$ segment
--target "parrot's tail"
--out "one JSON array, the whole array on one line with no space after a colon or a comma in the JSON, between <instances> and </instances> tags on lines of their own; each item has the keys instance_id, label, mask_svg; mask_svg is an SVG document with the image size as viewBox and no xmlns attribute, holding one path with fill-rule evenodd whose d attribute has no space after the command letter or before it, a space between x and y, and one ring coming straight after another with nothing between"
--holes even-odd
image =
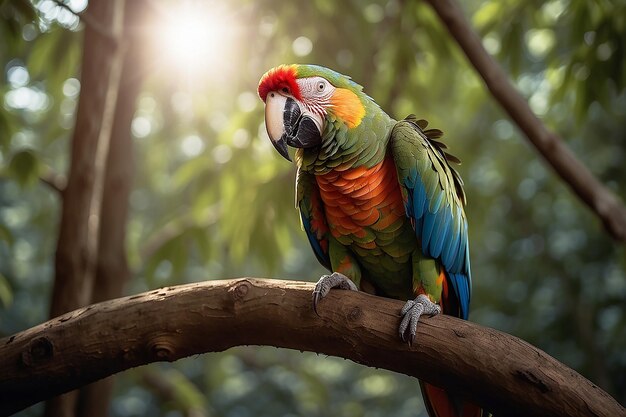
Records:
<instances>
[{"instance_id":1,"label":"parrot's tail","mask_svg":"<svg viewBox=\"0 0 626 417\"><path fill-rule=\"evenodd\" d=\"M432 417L479 417L488 416L488 413L484 413L480 407L451 395L443 389L430 384L424 383L420 381L420 385L425 405L429 416Z\"/></svg>"}]
</instances>

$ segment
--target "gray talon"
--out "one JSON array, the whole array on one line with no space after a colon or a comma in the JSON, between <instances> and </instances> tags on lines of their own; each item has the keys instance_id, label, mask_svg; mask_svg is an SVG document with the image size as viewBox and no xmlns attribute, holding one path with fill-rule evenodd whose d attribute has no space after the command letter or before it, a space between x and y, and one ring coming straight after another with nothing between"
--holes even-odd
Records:
<instances>
[{"instance_id":1,"label":"gray talon","mask_svg":"<svg viewBox=\"0 0 626 417\"><path fill-rule=\"evenodd\" d=\"M331 275L323 275L318 281L312 294L314 312L319 315L317 311L317 305L320 300L327 296L327 295L331 289L335 288L347 290L358 291L358 289L352 281L344 275L334 271Z\"/></svg>"},{"instance_id":2,"label":"gray talon","mask_svg":"<svg viewBox=\"0 0 626 417\"><path fill-rule=\"evenodd\" d=\"M418 321L422 314L433 316L441 313L441 307L433 302L424 294L419 294L415 300L408 300L401 311L402 320L399 327L399 334L401 339L408 342L410 346L415 339ZM407 331L409 336L407 339Z\"/></svg>"}]
</instances>

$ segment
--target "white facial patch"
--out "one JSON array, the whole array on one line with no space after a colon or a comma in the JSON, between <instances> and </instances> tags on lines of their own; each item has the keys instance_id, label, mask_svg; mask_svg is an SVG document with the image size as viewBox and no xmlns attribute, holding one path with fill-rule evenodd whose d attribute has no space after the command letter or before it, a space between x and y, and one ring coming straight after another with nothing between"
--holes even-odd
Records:
<instances>
[{"instance_id":1,"label":"white facial patch","mask_svg":"<svg viewBox=\"0 0 626 417\"><path fill-rule=\"evenodd\" d=\"M315 77L302 78L297 80L302 98L304 103L309 109L310 111L325 115L325 109L323 108L330 104L330 99L336 89L332 84L322 77L315 76Z\"/></svg>"},{"instance_id":2,"label":"white facial patch","mask_svg":"<svg viewBox=\"0 0 626 417\"><path fill-rule=\"evenodd\" d=\"M315 76L313 77L302 78L295 80L298 84L302 98L302 103L305 108L302 114L308 114L313 120L321 133L324 129L324 117L326 114L326 109L330 104L330 100L336 89L332 84L322 77Z\"/></svg>"}]
</instances>

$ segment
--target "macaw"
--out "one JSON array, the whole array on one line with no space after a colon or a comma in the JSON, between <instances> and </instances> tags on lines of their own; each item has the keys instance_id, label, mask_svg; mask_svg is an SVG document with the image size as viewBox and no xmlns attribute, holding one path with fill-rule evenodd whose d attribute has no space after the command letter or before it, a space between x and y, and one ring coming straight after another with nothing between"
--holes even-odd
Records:
<instances>
[{"instance_id":1,"label":"macaw","mask_svg":"<svg viewBox=\"0 0 626 417\"><path fill-rule=\"evenodd\" d=\"M365 291L382 296L406 300L399 329L399 338L410 343L414 341L418 320L422 314L435 315L441 312L464 319L468 319L471 285L467 219L464 210L465 198L462 179L449 163L460 161L444 151L445 145L437 140L443 135L439 129L426 129L428 123L411 115L401 121L393 120L349 77L319 65L280 65L263 74L258 87L258 94L265 104L265 122L268 135L274 147L284 158L291 161L287 146L295 148L296 178L296 202L302 225L317 259L332 274L322 276L316 285L313 294L313 307L316 312L320 301L334 288ZM461 417L482 415L481 408L435 386L420 382L427 410L431 417Z\"/></svg>"}]
</instances>

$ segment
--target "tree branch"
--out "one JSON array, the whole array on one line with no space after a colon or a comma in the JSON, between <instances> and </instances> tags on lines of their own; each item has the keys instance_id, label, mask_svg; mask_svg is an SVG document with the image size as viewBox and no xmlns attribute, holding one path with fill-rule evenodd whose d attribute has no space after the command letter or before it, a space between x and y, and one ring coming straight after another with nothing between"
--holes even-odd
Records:
<instances>
[{"instance_id":1,"label":"tree branch","mask_svg":"<svg viewBox=\"0 0 626 417\"><path fill-rule=\"evenodd\" d=\"M592 173L578 160L574 154L555 133L549 131L531 110L527 102L511 84L503 70L484 49L480 38L471 27L458 4L453 0L427 0L433 8L479 74L494 97L524 133L537 150L571 188L596 214L603 222L606 230L616 239L626 243L626 208L617 196L596 179Z\"/></svg>"},{"instance_id":2,"label":"tree branch","mask_svg":"<svg viewBox=\"0 0 626 417\"><path fill-rule=\"evenodd\" d=\"M129 297L104 302L76 310L0 341L0 415L6 415L43 400L129 368L157 361L172 361L195 354L225 350L237 345L269 345L348 358L356 362L410 375L464 394L470 399L501 415L514 416L619 416L626 412L614 399L589 381L540 350L519 339L495 330L443 315L423 319L418 326L417 341L412 347L400 342L397 332L402 302L369 295L361 292L333 291L320 305L320 317L316 316L311 307L312 283L247 278L227 281L212 281L160 289Z\"/></svg>"}]
</instances>

